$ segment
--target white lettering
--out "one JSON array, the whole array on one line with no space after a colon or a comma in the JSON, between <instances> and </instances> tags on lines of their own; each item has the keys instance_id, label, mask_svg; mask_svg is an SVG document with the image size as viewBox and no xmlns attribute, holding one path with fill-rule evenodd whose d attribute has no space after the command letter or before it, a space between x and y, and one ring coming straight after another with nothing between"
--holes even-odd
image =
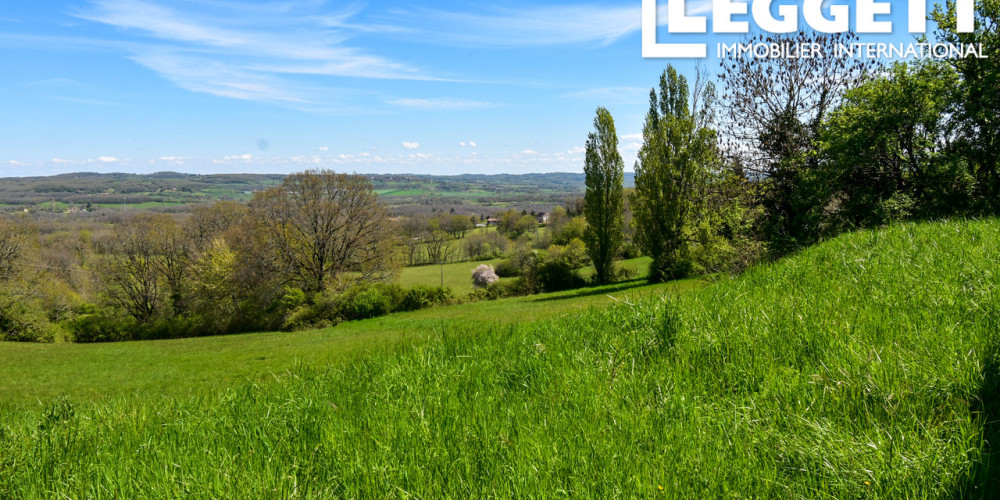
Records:
<instances>
[{"instance_id":1,"label":"white lettering","mask_svg":"<svg viewBox=\"0 0 1000 500\"><path fill-rule=\"evenodd\" d=\"M909 0L908 15L909 13L909 33L925 33L927 30L927 0Z\"/></svg>"},{"instance_id":2,"label":"white lettering","mask_svg":"<svg viewBox=\"0 0 1000 500\"><path fill-rule=\"evenodd\" d=\"M691 17L687 15L686 8L686 1L682 0L669 0L668 5L668 31L672 33L705 33L707 30L707 19L703 17Z\"/></svg>"},{"instance_id":3,"label":"white lettering","mask_svg":"<svg viewBox=\"0 0 1000 500\"><path fill-rule=\"evenodd\" d=\"M777 19L771 15L771 0L756 0L752 2L753 8L753 16L755 21L762 30L774 33L789 33L798 31L798 9L796 5L778 5L778 13L781 19Z\"/></svg>"},{"instance_id":4,"label":"white lettering","mask_svg":"<svg viewBox=\"0 0 1000 500\"><path fill-rule=\"evenodd\" d=\"M834 33L847 32L849 29L849 23L850 11L848 5L833 5L829 6L830 13L832 19L827 18L823 13L823 8L824 0L805 0L803 9L803 13L806 21L812 28L818 31L828 33Z\"/></svg>"},{"instance_id":5,"label":"white lettering","mask_svg":"<svg viewBox=\"0 0 1000 500\"><path fill-rule=\"evenodd\" d=\"M747 33L749 30L749 23L745 21L736 22L732 20L733 15L746 15L748 7L747 3L740 2L734 3L733 0L713 0L713 32L718 33Z\"/></svg>"},{"instance_id":6,"label":"white lettering","mask_svg":"<svg viewBox=\"0 0 1000 500\"><path fill-rule=\"evenodd\" d=\"M881 14L891 14L891 4L885 3L881 3L876 0L857 0L857 31L863 33L892 33L893 26L891 21L876 21L875 16Z\"/></svg>"}]
</instances>

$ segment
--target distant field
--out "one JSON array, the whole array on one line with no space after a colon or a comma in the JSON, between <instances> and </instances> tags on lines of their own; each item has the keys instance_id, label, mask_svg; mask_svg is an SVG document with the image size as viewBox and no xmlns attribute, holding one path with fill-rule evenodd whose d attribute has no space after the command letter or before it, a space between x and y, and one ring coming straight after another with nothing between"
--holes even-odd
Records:
<instances>
[{"instance_id":1,"label":"distant field","mask_svg":"<svg viewBox=\"0 0 1000 500\"><path fill-rule=\"evenodd\" d=\"M400 189L384 189L376 191L379 196L386 197L411 197L428 195L433 193L425 190L415 189L404 190Z\"/></svg>"},{"instance_id":2,"label":"distant field","mask_svg":"<svg viewBox=\"0 0 1000 500\"><path fill-rule=\"evenodd\" d=\"M0 406L12 404L33 406L40 400L48 400L59 395L67 395L75 401L123 395L155 399L163 395L184 396L222 389L248 377L263 380L302 363L324 366L329 363L355 358L365 353L421 341L440 333L441 329L462 329L485 324L510 324L575 314L591 307L607 305L619 300L629 300L656 294L682 292L700 287L705 283L696 279L650 286L636 281L601 287L428 309L367 320L344 323L333 328L301 332L277 332L172 340L98 344L40 344L0 343L0 358L3 362L0 384Z\"/></svg>"},{"instance_id":3,"label":"distant field","mask_svg":"<svg viewBox=\"0 0 1000 500\"><path fill-rule=\"evenodd\" d=\"M443 266L431 265L403 268L395 283L405 287L411 287L419 285L432 286L441 286L443 273L443 286L451 288L456 295L463 295L473 290L471 276L472 270L482 264L495 266L504 259L494 259L489 261L452 263ZM648 256L634 259L619 261L616 265L630 270L633 279L645 279L648 275L648 267L651 261ZM580 269L579 274L586 279L594 274L594 268L590 266ZM513 278L502 278L501 281L506 281Z\"/></svg>"},{"instance_id":4,"label":"distant field","mask_svg":"<svg viewBox=\"0 0 1000 500\"><path fill-rule=\"evenodd\" d=\"M442 265L429 265L413 267L409 267L402 269L396 283L404 287L411 287L420 285L427 286L442 286L442 274L443 276L443 286L451 289L458 296L464 295L473 290L471 275L473 270L481 264L495 265L503 259L495 259L490 261L453 263Z\"/></svg>"},{"instance_id":5,"label":"distant field","mask_svg":"<svg viewBox=\"0 0 1000 500\"><path fill-rule=\"evenodd\" d=\"M0 211L20 211L24 209L46 213L60 213L71 207L82 207L89 203L94 207L120 207L123 196L129 198L129 204L139 209L202 203L218 200L248 201L258 191L280 184L285 176L245 174L197 175L164 172L147 175L77 173L45 177L0 178ZM492 209L509 206L547 209L583 192L584 179L582 174L555 174L433 176L427 175L367 175L384 203L393 207L412 207L406 210L425 210L426 200L445 207L462 209L465 213L488 207Z\"/></svg>"}]
</instances>

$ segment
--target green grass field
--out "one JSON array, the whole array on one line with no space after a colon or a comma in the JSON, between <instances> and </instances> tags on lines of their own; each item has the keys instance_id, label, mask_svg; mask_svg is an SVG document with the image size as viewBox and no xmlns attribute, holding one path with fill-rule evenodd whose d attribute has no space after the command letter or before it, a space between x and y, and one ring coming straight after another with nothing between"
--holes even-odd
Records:
<instances>
[{"instance_id":1,"label":"green grass field","mask_svg":"<svg viewBox=\"0 0 1000 500\"><path fill-rule=\"evenodd\" d=\"M428 330L391 348L298 367L266 378L234 377L210 391L183 392L191 379L175 379L171 398L150 393L84 401L43 399L39 407L7 409L0 418L0 497L370 498L571 497L608 498L995 498L1000 491L995 451L990 447L1000 436L1000 222L990 221L907 225L846 235L786 259L684 294L656 294L619 301L609 307L544 319L568 300L562 295L432 310L386 318L408 333L426 324ZM99 365L123 372L118 380L150 376L158 367L130 374L139 364L122 351ZM29 387L63 375L40 356L31 356L37 375L15 375ZM388 324L357 323L356 343L373 346ZM144 354L168 371L204 370L154 353ZM92 351L61 355L69 366L84 366ZM162 344L135 343L133 357ZM33 349L73 349L81 346L29 346ZM4 346L5 363L19 346ZM95 376L90 385L113 384Z\"/></svg>"},{"instance_id":2,"label":"green grass field","mask_svg":"<svg viewBox=\"0 0 1000 500\"><path fill-rule=\"evenodd\" d=\"M495 259L490 261L453 263L441 265L429 265L403 268L395 282L404 287L411 287L420 285L429 286L441 286L443 276L443 286L451 289L456 296L466 295L473 290L471 274L473 270L481 264L495 265L503 259Z\"/></svg>"},{"instance_id":3,"label":"green grass field","mask_svg":"<svg viewBox=\"0 0 1000 500\"><path fill-rule=\"evenodd\" d=\"M3 375L0 379L0 407L24 406L31 407L59 396L67 396L77 402L116 396L156 398L162 395L183 396L222 390L245 379L266 380L299 364L325 365L379 350L426 340L444 328L464 328L481 324L512 324L577 314L587 309L654 294L686 291L705 285L701 280L687 280L667 284L647 285L639 281L539 295L434 308L360 321L347 322L328 329L300 332L278 332L171 340L98 344L60 344L0 343Z\"/></svg>"}]
</instances>

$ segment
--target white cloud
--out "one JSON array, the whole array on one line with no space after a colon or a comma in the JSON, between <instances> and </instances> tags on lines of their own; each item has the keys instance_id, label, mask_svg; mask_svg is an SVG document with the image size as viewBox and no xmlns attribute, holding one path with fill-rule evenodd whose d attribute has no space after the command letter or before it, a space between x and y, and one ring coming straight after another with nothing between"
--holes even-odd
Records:
<instances>
[{"instance_id":1,"label":"white cloud","mask_svg":"<svg viewBox=\"0 0 1000 500\"><path fill-rule=\"evenodd\" d=\"M404 98L387 101L387 104L409 108L425 110L459 110L480 109L493 107L492 103L464 99L450 98L426 99Z\"/></svg>"},{"instance_id":2,"label":"white cloud","mask_svg":"<svg viewBox=\"0 0 1000 500\"><path fill-rule=\"evenodd\" d=\"M242 155L233 155L222 157L221 161L229 162L236 161L249 161L253 160L253 154L244 154Z\"/></svg>"},{"instance_id":3,"label":"white cloud","mask_svg":"<svg viewBox=\"0 0 1000 500\"><path fill-rule=\"evenodd\" d=\"M570 154L570 155L583 153L586 151L586 147L578 146L566 151L566 154Z\"/></svg>"},{"instance_id":4,"label":"white cloud","mask_svg":"<svg viewBox=\"0 0 1000 500\"><path fill-rule=\"evenodd\" d=\"M417 142L403 142L402 145L405 149L412 150L418 149L421 145Z\"/></svg>"},{"instance_id":5,"label":"white cloud","mask_svg":"<svg viewBox=\"0 0 1000 500\"><path fill-rule=\"evenodd\" d=\"M459 143L460 147L464 147L462 148L468 147L475 148L477 147L477 143L473 141L464 142L466 141L464 141Z\"/></svg>"},{"instance_id":6,"label":"white cloud","mask_svg":"<svg viewBox=\"0 0 1000 500\"><path fill-rule=\"evenodd\" d=\"M565 93L565 97L595 101L599 101L603 103L642 103L647 101L649 90L648 88L632 87L626 87L613 87L595 88Z\"/></svg>"},{"instance_id":7,"label":"white cloud","mask_svg":"<svg viewBox=\"0 0 1000 500\"><path fill-rule=\"evenodd\" d=\"M457 12L429 9L416 9L391 13L391 18L396 25L408 28L395 32L397 36L413 38L426 42L460 46L474 45L492 47L524 47L589 43L610 44L641 29L641 2L635 1L623 6L578 5L500 7L495 5L478 9L471 7L466 11ZM712 0L688 0L687 11L689 15L703 14L711 11ZM666 22L666 2L660 2L659 17L661 24Z\"/></svg>"},{"instance_id":8,"label":"white cloud","mask_svg":"<svg viewBox=\"0 0 1000 500\"><path fill-rule=\"evenodd\" d=\"M524 151L520 154L522 154L527 156L536 155L540 154L536 151L529 149Z\"/></svg>"},{"instance_id":9,"label":"white cloud","mask_svg":"<svg viewBox=\"0 0 1000 500\"><path fill-rule=\"evenodd\" d=\"M472 141L470 141L469 144L469 146L474 148L478 147L476 142Z\"/></svg>"},{"instance_id":10,"label":"white cloud","mask_svg":"<svg viewBox=\"0 0 1000 500\"><path fill-rule=\"evenodd\" d=\"M321 151L323 152L327 152L329 151L329 147L327 146L322 146L318 148L320 152Z\"/></svg>"},{"instance_id":11,"label":"white cloud","mask_svg":"<svg viewBox=\"0 0 1000 500\"><path fill-rule=\"evenodd\" d=\"M296 79L294 75L320 75L342 77L381 79L434 79L415 68L347 45L352 34L376 29L348 22L360 12L356 5L334 13L320 1L252 4L225 2L204 2L193 8L193 3L158 0L92 0L89 8L75 12L77 17L143 35L141 41L119 45L131 53L131 59L155 72L177 86L191 91L238 99L298 105L328 103L343 95L343 89L319 88Z\"/></svg>"},{"instance_id":12,"label":"white cloud","mask_svg":"<svg viewBox=\"0 0 1000 500\"><path fill-rule=\"evenodd\" d=\"M102 156L98 158L98 161L102 163L116 163L122 161L117 158L109 156Z\"/></svg>"},{"instance_id":13,"label":"white cloud","mask_svg":"<svg viewBox=\"0 0 1000 500\"><path fill-rule=\"evenodd\" d=\"M626 142L635 142L643 140L643 133L638 133L636 134L628 134L620 136L621 141Z\"/></svg>"},{"instance_id":14,"label":"white cloud","mask_svg":"<svg viewBox=\"0 0 1000 500\"><path fill-rule=\"evenodd\" d=\"M527 46L572 44L586 42L598 42L609 43L638 30L641 24L640 6L637 2L634 6L621 7L573 6L536 6L520 8L493 7L475 12L449 12L425 9L400 13L399 23L413 27L413 31L405 35L428 42L454 45L507 46L523 47Z\"/></svg>"}]
</instances>

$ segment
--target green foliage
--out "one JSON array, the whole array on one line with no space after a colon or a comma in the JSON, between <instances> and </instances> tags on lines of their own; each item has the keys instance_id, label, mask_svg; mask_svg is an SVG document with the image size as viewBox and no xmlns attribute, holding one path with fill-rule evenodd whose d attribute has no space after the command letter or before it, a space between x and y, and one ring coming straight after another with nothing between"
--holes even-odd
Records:
<instances>
[{"instance_id":1,"label":"green foliage","mask_svg":"<svg viewBox=\"0 0 1000 500\"><path fill-rule=\"evenodd\" d=\"M353 286L335 298L335 309L338 315L346 320L364 319L386 315L391 312L402 303L404 291L397 285L378 284L367 286Z\"/></svg>"},{"instance_id":2,"label":"green foliage","mask_svg":"<svg viewBox=\"0 0 1000 500\"><path fill-rule=\"evenodd\" d=\"M483 288L478 288L474 290L464 298L464 302L475 302L489 300L497 300L507 298L525 296L534 292L525 286L524 280L520 278L516 280L505 282L498 282Z\"/></svg>"},{"instance_id":3,"label":"green foliage","mask_svg":"<svg viewBox=\"0 0 1000 500\"><path fill-rule=\"evenodd\" d=\"M847 92L842 104L832 112L822 134L822 143L827 161L817 174L821 182L828 182L830 193L824 197L834 200L833 223L841 227L868 227L907 219L911 217L929 218L968 213L976 179L951 143L942 139L951 135L954 125L950 111L953 93L958 84L958 74L942 63L929 62L912 65L897 63L884 75Z\"/></svg>"},{"instance_id":4,"label":"green foliage","mask_svg":"<svg viewBox=\"0 0 1000 500\"><path fill-rule=\"evenodd\" d=\"M72 338L75 342L86 343L118 342L131 340L135 340L135 332L139 330L139 323L132 318L121 318L100 314L83 314L67 322L66 326L72 333Z\"/></svg>"},{"instance_id":5,"label":"green foliage","mask_svg":"<svg viewBox=\"0 0 1000 500\"><path fill-rule=\"evenodd\" d=\"M572 217L563 222L560 226L552 228L552 243L559 245L563 245L567 244L574 239L583 239L585 230L587 226L586 220L582 217Z\"/></svg>"},{"instance_id":6,"label":"green foliage","mask_svg":"<svg viewBox=\"0 0 1000 500\"><path fill-rule=\"evenodd\" d=\"M623 242L623 178L624 164L618 149L618 136L616 132L613 118L607 109L598 107L594 121L595 131L588 135L584 168L587 188L585 196L584 213L587 224L583 237L589 255L595 266L595 279L598 284L604 284L611 281L613 274L613 262L619 255Z\"/></svg>"},{"instance_id":7,"label":"green foliage","mask_svg":"<svg viewBox=\"0 0 1000 500\"><path fill-rule=\"evenodd\" d=\"M519 213L513 210L508 210L498 215L499 221L497 228L500 233L513 240L517 239L523 235L534 233L538 227L538 223L534 216Z\"/></svg>"},{"instance_id":8,"label":"green foliage","mask_svg":"<svg viewBox=\"0 0 1000 500\"><path fill-rule=\"evenodd\" d=\"M301 305L289 311L282 325L283 330L299 330L326 327L346 321L361 320L383 316L395 312L416 310L446 303L452 299L451 289L437 287L419 286L409 289L404 289L397 284L377 283L354 285L343 291L330 290L315 296L312 301Z\"/></svg>"},{"instance_id":9,"label":"green foliage","mask_svg":"<svg viewBox=\"0 0 1000 500\"><path fill-rule=\"evenodd\" d=\"M507 251L510 246L510 240L498 232L492 231L487 232L471 234L464 240L463 247L465 254L469 259L477 261L492 259L500 257Z\"/></svg>"},{"instance_id":10,"label":"green foliage","mask_svg":"<svg viewBox=\"0 0 1000 500\"><path fill-rule=\"evenodd\" d=\"M698 123L695 115L689 109L689 91L686 79L671 66L661 76L659 97L654 89L650 94L650 107L643 130L644 142L639 152L636 168L636 188L631 201L638 241L646 253L653 258L649 276L650 281L662 281L690 275L694 269L691 251L692 234L699 224L704 205L706 188L710 171L717 166L716 131Z\"/></svg>"},{"instance_id":11,"label":"green foliage","mask_svg":"<svg viewBox=\"0 0 1000 500\"><path fill-rule=\"evenodd\" d=\"M11 300L10 297L0 296L0 341L29 342L52 342L56 336L56 327L48 321L43 312L32 304Z\"/></svg>"},{"instance_id":12,"label":"green foliage","mask_svg":"<svg viewBox=\"0 0 1000 500\"><path fill-rule=\"evenodd\" d=\"M419 285L406 290L401 303L395 310L400 311L412 311L449 303L453 297L451 289L431 286Z\"/></svg>"},{"instance_id":13,"label":"green foliage","mask_svg":"<svg viewBox=\"0 0 1000 500\"><path fill-rule=\"evenodd\" d=\"M580 276L578 270L590 263L586 247L580 239L575 239L565 246L553 245L543 253L534 253L524 261L520 286L526 290L536 293L541 292L552 292L582 287L588 282Z\"/></svg>"},{"instance_id":14,"label":"green foliage","mask_svg":"<svg viewBox=\"0 0 1000 500\"><path fill-rule=\"evenodd\" d=\"M935 42L974 44L982 44L985 58L951 58L946 61L962 77L955 88L952 111L957 119L956 137L948 137L949 141L957 138L969 164L968 169L976 174L976 204L979 211L993 214L1000 212L1000 119L1000 95L997 91L1000 86L1000 0L975 0L975 31L971 33L957 33L956 3L952 0L937 5L929 17L936 25Z\"/></svg>"}]
</instances>

